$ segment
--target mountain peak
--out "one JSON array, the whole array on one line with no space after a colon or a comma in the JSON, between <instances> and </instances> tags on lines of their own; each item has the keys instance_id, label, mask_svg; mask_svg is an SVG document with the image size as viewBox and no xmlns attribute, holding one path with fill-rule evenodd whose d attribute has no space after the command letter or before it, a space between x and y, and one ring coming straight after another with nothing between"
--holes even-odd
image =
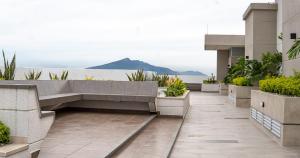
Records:
<instances>
[{"instance_id":1,"label":"mountain peak","mask_svg":"<svg viewBox=\"0 0 300 158\"><path fill-rule=\"evenodd\" d=\"M150 71L155 72L159 74L178 75L206 75L202 73L197 71L193 71L179 72L172 70L168 68L157 66L152 65L148 63L138 60L132 60L129 58L125 58L123 59L106 64L92 67L86 68L89 69L118 69L131 70L135 70L142 69L146 71Z\"/></svg>"}]
</instances>

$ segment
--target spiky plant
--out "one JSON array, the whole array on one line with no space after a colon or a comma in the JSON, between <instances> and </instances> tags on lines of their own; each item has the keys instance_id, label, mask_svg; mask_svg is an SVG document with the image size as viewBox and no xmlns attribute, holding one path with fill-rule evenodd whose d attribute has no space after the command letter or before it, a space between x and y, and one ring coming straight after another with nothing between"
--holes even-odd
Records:
<instances>
[{"instance_id":1,"label":"spiky plant","mask_svg":"<svg viewBox=\"0 0 300 158\"><path fill-rule=\"evenodd\" d=\"M133 73L129 74L131 75L127 74L126 74L129 81L146 81L148 80L148 76L145 72L144 74L144 70L140 69L142 70L137 70L137 72Z\"/></svg>"},{"instance_id":2,"label":"spiky plant","mask_svg":"<svg viewBox=\"0 0 300 158\"><path fill-rule=\"evenodd\" d=\"M14 80L15 75L16 63L16 57L15 53L10 63L7 59L6 59L4 50L2 50L3 59L4 65L4 71L0 70L0 79L5 80Z\"/></svg>"},{"instance_id":3,"label":"spiky plant","mask_svg":"<svg viewBox=\"0 0 300 158\"><path fill-rule=\"evenodd\" d=\"M153 72L152 77L151 81L152 80L153 81L157 81L158 82L158 86L161 87L166 87L167 85L167 83L169 79L170 78L168 74L166 74L160 75L156 73L155 75Z\"/></svg>"},{"instance_id":4,"label":"spiky plant","mask_svg":"<svg viewBox=\"0 0 300 158\"><path fill-rule=\"evenodd\" d=\"M294 43L287 53L288 57L289 60L294 59L296 59L297 55L299 55L300 53L300 39L296 39L294 42Z\"/></svg>"},{"instance_id":5,"label":"spiky plant","mask_svg":"<svg viewBox=\"0 0 300 158\"><path fill-rule=\"evenodd\" d=\"M49 75L50 80L67 80L69 72L65 70L64 70L60 76L60 78L57 74L53 73L50 72Z\"/></svg>"},{"instance_id":6,"label":"spiky plant","mask_svg":"<svg viewBox=\"0 0 300 158\"><path fill-rule=\"evenodd\" d=\"M25 74L26 81L27 80L38 80L40 77L42 73L42 71L37 72L34 70L31 71L27 73L29 74Z\"/></svg>"}]
</instances>

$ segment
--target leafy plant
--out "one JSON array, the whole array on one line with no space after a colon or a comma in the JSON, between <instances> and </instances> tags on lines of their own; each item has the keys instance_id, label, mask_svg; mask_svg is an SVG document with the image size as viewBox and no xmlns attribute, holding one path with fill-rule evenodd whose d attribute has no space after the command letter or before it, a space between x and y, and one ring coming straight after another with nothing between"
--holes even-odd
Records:
<instances>
[{"instance_id":1,"label":"leafy plant","mask_svg":"<svg viewBox=\"0 0 300 158\"><path fill-rule=\"evenodd\" d=\"M50 80L67 80L69 72L65 70L64 70L60 76L60 78L57 74L53 73L50 72L49 75Z\"/></svg>"},{"instance_id":2,"label":"leafy plant","mask_svg":"<svg viewBox=\"0 0 300 158\"><path fill-rule=\"evenodd\" d=\"M38 80L40 77L42 73L42 71L36 72L34 71L36 70L31 70L33 71L28 72L28 74L25 74L26 81L27 80Z\"/></svg>"},{"instance_id":3,"label":"leafy plant","mask_svg":"<svg viewBox=\"0 0 300 158\"><path fill-rule=\"evenodd\" d=\"M245 63L245 68L244 73L245 73L244 75L250 82L252 85L255 81L256 82L263 78L262 71L262 66L261 62L259 62L256 60L246 60Z\"/></svg>"},{"instance_id":4,"label":"leafy plant","mask_svg":"<svg viewBox=\"0 0 300 158\"><path fill-rule=\"evenodd\" d=\"M288 57L289 60L294 59L296 59L297 55L299 55L300 53L300 39L296 39L294 42L294 43L290 49L289 49L287 53Z\"/></svg>"},{"instance_id":5,"label":"leafy plant","mask_svg":"<svg viewBox=\"0 0 300 158\"><path fill-rule=\"evenodd\" d=\"M0 145L2 144L6 144L10 142L10 131L9 127L8 127L0 121Z\"/></svg>"},{"instance_id":6,"label":"leafy plant","mask_svg":"<svg viewBox=\"0 0 300 158\"><path fill-rule=\"evenodd\" d=\"M144 70L140 69L142 70L136 70L138 71L130 74L131 75L127 74L126 74L129 81L145 81L149 80L148 77L148 76L145 72L144 74Z\"/></svg>"},{"instance_id":7,"label":"leafy plant","mask_svg":"<svg viewBox=\"0 0 300 158\"><path fill-rule=\"evenodd\" d=\"M232 80L235 78L240 77L245 75L245 58L242 57L238 59L238 61L229 68L227 73L224 79L224 83L227 84L232 83Z\"/></svg>"},{"instance_id":8,"label":"leafy plant","mask_svg":"<svg viewBox=\"0 0 300 158\"><path fill-rule=\"evenodd\" d=\"M280 73L280 69L282 65L282 53L277 51L277 52L272 53L270 52L264 53L262 56L262 68L263 76L278 76Z\"/></svg>"},{"instance_id":9,"label":"leafy plant","mask_svg":"<svg viewBox=\"0 0 300 158\"><path fill-rule=\"evenodd\" d=\"M252 86L251 80L247 79L249 78L243 77L238 77L234 79L233 80L233 84L239 86Z\"/></svg>"},{"instance_id":10,"label":"leafy plant","mask_svg":"<svg viewBox=\"0 0 300 158\"><path fill-rule=\"evenodd\" d=\"M296 96L300 97L300 79L295 77L288 77L283 76L279 77L275 77L262 80L259 81L259 86L260 90L267 92L276 93L281 95Z\"/></svg>"},{"instance_id":11,"label":"leafy plant","mask_svg":"<svg viewBox=\"0 0 300 158\"><path fill-rule=\"evenodd\" d=\"M217 83L217 79L216 81L215 76L212 72L210 78L209 76L207 80L203 80L203 83L208 84L213 84Z\"/></svg>"},{"instance_id":12,"label":"leafy plant","mask_svg":"<svg viewBox=\"0 0 300 158\"><path fill-rule=\"evenodd\" d=\"M3 73L0 69L0 78L3 80L14 80L15 75L16 63L16 57L15 53L10 63L7 59L6 61L5 53L2 49L3 60L4 64L4 69Z\"/></svg>"},{"instance_id":13,"label":"leafy plant","mask_svg":"<svg viewBox=\"0 0 300 158\"><path fill-rule=\"evenodd\" d=\"M166 87L168 83L168 81L170 78L168 74L160 75L158 74L154 74L153 72L152 77L151 81L152 80L153 81L157 81L158 82L158 86L161 87Z\"/></svg>"},{"instance_id":14,"label":"leafy plant","mask_svg":"<svg viewBox=\"0 0 300 158\"><path fill-rule=\"evenodd\" d=\"M177 78L171 79L170 79L168 83L169 83L169 85L166 91L165 92L166 96L170 96L174 97L181 96L186 92L186 86L183 82L183 81L176 77Z\"/></svg>"}]
</instances>

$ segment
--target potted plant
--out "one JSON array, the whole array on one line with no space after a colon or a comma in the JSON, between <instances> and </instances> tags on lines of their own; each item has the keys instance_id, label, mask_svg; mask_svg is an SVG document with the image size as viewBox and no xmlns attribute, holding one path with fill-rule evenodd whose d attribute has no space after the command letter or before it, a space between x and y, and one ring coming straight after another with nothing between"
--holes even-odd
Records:
<instances>
[{"instance_id":1,"label":"potted plant","mask_svg":"<svg viewBox=\"0 0 300 158\"><path fill-rule=\"evenodd\" d=\"M225 79L232 84L228 88L229 99L235 106L240 107L250 107L251 95L251 90L258 89L258 81L268 76L277 76L280 74L280 70L282 61L282 54L279 52L267 52L262 55L262 61L260 62L256 60L251 60L239 59L236 65L233 66L232 70L229 71L230 74Z\"/></svg>"},{"instance_id":2,"label":"potted plant","mask_svg":"<svg viewBox=\"0 0 300 158\"><path fill-rule=\"evenodd\" d=\"M206 92L218 92L219 90L219 84L215 78L215 75L212 73L210 77L209 76L207 80L203 80L201 91Z\"/></svg>"},{"instance_id":3,"label":"potted plant","mask_svg":"<svg viewBox=\"0 0 300 158\"><path fill-rule=\"evenodd\" d=\"M156 98L156 104L157 108L161 115L165 115L176 116L185 117L185 116L190 105L189 98L189 96L190 92L186 89L186 85L183 82L183 81L176 77L177 78L172 78L168 80L168 85L167 89Z\"/></svg>"},{"instance_id":4,"label":"potted plant","mask_svg":"<svg viewBox=\"0 0 300 158\"><path fill-rule=\"evenodd\" d=\"M300 84L300 73L295 73L295 75L291 77L279 76L281 77L270 77L259 82L259 90L252 90L251 93L252 97L251 102L251 119L255 124L269 135L276 141L280 144L284 146L299 146L300 144Z\"/></svg>"}]
</instances>

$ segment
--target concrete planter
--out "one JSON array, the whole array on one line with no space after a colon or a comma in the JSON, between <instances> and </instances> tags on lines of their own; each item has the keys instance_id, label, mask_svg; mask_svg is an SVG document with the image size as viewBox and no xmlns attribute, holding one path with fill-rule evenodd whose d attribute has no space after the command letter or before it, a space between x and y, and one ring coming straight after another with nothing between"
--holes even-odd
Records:
<instances>
[{"instance_id":1,"label":"concrete planter","mask_svg":"<svg viewBox=\"0 0 300 158\"><path fill-rule=\"evenodd\" d=\"M265 92L257 90L252 90L251 93L252 97L251 102L251 118L256 125L269 135L276 141L280 144L284 146L300 146L300 97L292 97Z\"/></svg>"},{"instance_id":2,"label":"concrete planter","mask_svg":"<svg viewBox=\"0 0 300 158\"><path fill-rule=\"evenodd\" d=\"M219 94L222 95L228 95L228 85L224 84L225 83L220 83L219 86Z\"/></svg>"},{"instance_id":3,"label":"concrete planter","mask_svg":"<svg viewBox=\"0 0 300 158\"><path fill-rule=\"evenodd\" d=\"M179 116L184 118L187 112L190 105L190 91L187 91L183 96L175 97L166 97L165 94L163 94L159 95L156 99L156 103L157 109L160 113L160 115L175 116Z\"/></svg>"},{"instance_id":4,"label":"concrete planter","mask_svg":"<svg viewBox=\"0 0 300 158\"><path fill-rule=\"evenodd\" d=\"M21 144L11 143L13 144L9 144L1 146L0 147L0 158L27 158L31 157L31 155L28 150L29 148L30 147L26 144Z\"/></svg>"},{"instance_id":5,"label":"concrete planter","mask_svg":"<svg viewBox=\"0 0 300 158\"><path fill-rule=\"evenodd\" d=\"M201 90L204 92L219 92L219 84L207 84L203 83L202 86Z\"/></svg>"},{"instance_id":6,"label":"concrete planter","mask_svg":"<svg viewBox=\"0 0 300 158\"><path fill-rule=\"evenodd\" d=\"M259 87L242 86L230 85L228 87L228 94L229 102L233 104L234 106L239 107L250 107L251 95L251 90L259 89L257 88Z\"/></svg>"}]
</instances>

